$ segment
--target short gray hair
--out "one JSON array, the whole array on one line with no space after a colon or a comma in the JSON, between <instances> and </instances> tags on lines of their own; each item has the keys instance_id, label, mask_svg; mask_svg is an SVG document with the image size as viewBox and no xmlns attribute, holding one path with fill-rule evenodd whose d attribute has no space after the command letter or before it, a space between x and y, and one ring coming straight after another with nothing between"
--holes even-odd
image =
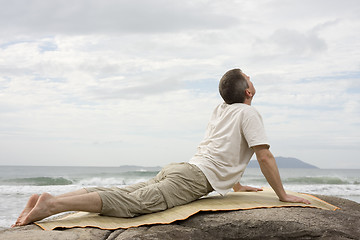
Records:
<instances>
[{"instance_id":1,"label":"short gray hair","mask_svg":"<svg viewBox=\"0 0 360 240\"><path fill-rule=\"evenodd\" d=\"M244 103L245 99L245 90L250 87L249 86L246 79L245 78L242 74L242 73L241 69L233 69L226 72L221 79L219 85L219 90L220 94L223 99L227 104L240 103Z\"/></svg>"}]
</instances>

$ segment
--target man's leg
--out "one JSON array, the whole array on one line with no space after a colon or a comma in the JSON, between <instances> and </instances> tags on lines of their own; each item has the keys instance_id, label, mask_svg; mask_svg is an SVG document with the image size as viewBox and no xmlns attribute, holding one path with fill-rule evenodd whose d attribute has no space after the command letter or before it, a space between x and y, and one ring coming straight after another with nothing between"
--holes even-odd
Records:
<instances>
[{"instance_id":1,"label":"man's leg","mask_svg":"<svg viewBox=\"0 0 360 240\"><path fill-rule=\"evenodd\" d=\"M74 190L76 191L66 193L56 196L58 198L71 196L80 195L88 193L89 192L84 189L80 189L78 190Z\"/></svg>"},{"instance_id":2,"label":"man's leg","mask_svg":"<svg viewBox=\"0 0 360 240\"><path fill-rule=\"evenodd\" d=\"M194 166L189 164L171 164L164 170L163 179L160 176L154 183L138 188L141 184L131 189L136 191L125 191L121 189L109 192L105 191L98 192L101 197L103 204L103 206L101 214L109 216L122 217L132 217L144 214L156 212L191 202L205 195L213 190L201 170Z\"/></svg>"},{"instance_id":3,"label":"man's leg","mask_svg":"<svg viewBox=\"0 0 360 240\"><path fill-rule=\"evenodd\" d=\"M153 184L156 183L155 178L152 178L148 180L149 181L141 182L137 183L120 188L122 190L127 192L128 193L129 193L133 192L137 190Z\"/></svg>"},{"instance_id":4,"label":"man's leg","mask_svg":"<svg viewBox=\"0 0 360 240\"><path fill-rule=\"evenodd\" d=\"M47 193L43 193L38 199L34 207L29 211L27 215L20 216L15 226L20 226L28 224L45 218L58 213L69 211L83 211L100 213L102 208L102 202L100 197L98 193L94 192L77 195L68 196L62 197L55 197Z\"/></svg>"},{"instance_id":5,"label":"man's leg","mask_svg":"<svg viewBox=\"0 0 360 240\"><path fill-rule=\"evenodd\" d=\"M168 166L166 166L160 171L159 171L157 175L148 180L144 182L141 182L123 187L120 189L129 193L130 193L142 188L146 187L147 186L152 185L159 182L160 181L165 178L165 172Z\"/></svg>"},{"instance_id":6,"label":"man's leg","mask_svg":"<svg viewBox=\"0 0 360 240\"><path fill-rule=\"evenodd\" d=\"M147 185L132 192L125 191L120 188L116 190L110 191L100 191L96 192L100 195L102 201L102 205L101 214L103 215L117 217L132 217L147 213L160 211L166 209L167 207L162 194L157 187L157 183L151 185ZM91 188L90 191L94 191Z\"/></svg>"},{"instance_id":7,"label":"man's leg","mask_svg":"<svg viewBox=\"0 0 360 240\"><path fill-rule=\"evenodd\" d=\"M187 163L179 163L170 165L166 173L166 178L158 184L158 189L162 192L169 209L175 206L184 205L210 193L213 189L208 181L205 176L199 168L191 164Z\"/></svg>"},{"instance_id":8,"label":"man's leg","mask_svg":"<svg viewBox=\"0 0 360 240\"><path fill-rule=\"evenodd\" d=\"M84 211L101 213L108 216L127 217L164 210L172 207L190 202L212 191L212 189L202 172L197 168L188 164L179 164L175 165L170 165L166 170L167 174L162 171L163 174L159 174L158 179L152 184L138 184L129 191L124 191L120 189L117 191L113 189L106 191L102 189L85 189L66 194L59 197L55 197L48 194L44 194L40 196L32 210L25 216L25 215L15 224L18 226L27 224L61 212L70 211Z\"/></svg>"},{"instance_id":9,"label":"man's leg","mask_svg":"<svg viewBox=\"0 0 360 240\"><path fill-rule=\"evenodd\" d=\"M12 225L12 227L16 226L20 221L22 219L28 215L30 211L34 208L40 196L39 194L33 194L29 199L24 209L19 216L15 224ZM85 189L80 189L75 191L59 195L56 197L59 198L71 196L80 195L88 193Z\"/></svg>"}]
</instances>

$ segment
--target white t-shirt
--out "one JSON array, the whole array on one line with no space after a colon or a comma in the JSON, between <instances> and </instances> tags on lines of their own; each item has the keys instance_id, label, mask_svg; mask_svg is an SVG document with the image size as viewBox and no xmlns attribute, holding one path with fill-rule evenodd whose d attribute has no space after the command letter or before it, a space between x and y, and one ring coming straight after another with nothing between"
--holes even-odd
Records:
<instances>
[{"instance_id":1,"label":"white t-shirt","mask_svg":"<svg viewBox=\"0 0 360 240\"><path fill-rule=\"evenodd\" d=\"M189 163L196 165L202 170L214 190L223 195L230 191L234 184L238 182L242 176L247 165L254 153L252 147L260 145L269 145L261 116L255 108L246 104L238 103L230 104L223 103L216 107L209 122L204 139L199 145L196 153Z\"/></svg>"}]
</instances>

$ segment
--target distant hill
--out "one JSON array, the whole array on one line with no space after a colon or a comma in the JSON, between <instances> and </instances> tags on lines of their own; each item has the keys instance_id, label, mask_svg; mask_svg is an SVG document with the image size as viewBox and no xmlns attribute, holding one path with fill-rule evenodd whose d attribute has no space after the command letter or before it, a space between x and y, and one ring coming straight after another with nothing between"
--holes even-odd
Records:
<instances>
[{"instance_id":1,"label":"distant hill","mask_svg":"<svg viewBox=\"0 0 360 240\"><path fill-rule=\"evenodd\" d=\"M160 166L148 167L143 166L129 165L123 165L118 167L123 171L157 171L161 170L161 167Z\"/></svg>"},{"instance_id":2,"label":"distant hill","mask_svg":"<svg viewBox=\"0 0 360 240\"><path fill-rule=\"evenodd\" d=\"M319 168L315 166L304 162L300 160L295 158L290 158L282 157L278 156L280 157L275 157L277 164L279 168L311 168L316 169ZM123 165L118 167L121 169L119 170L124 171L160 171L162 167L158 166L150 167L131 165ZM248 165L249 168L259 168L259 165L257 160L251 160Z\"/></svg>"},{"instance_id":3,"label":"distant hill","mask_svg":"<svg viewBox=\"0 0 360 240\"><path fill-rule=\"evenodd\" d=\"M298 159L294 158L279 157L275 157L277 164L279 168L319 168L315 166L304 162ZM251 160L249 163L248 167L251 168L258 168L259 166L258 161L256 160Z\"/></svg>"}]
</instances>

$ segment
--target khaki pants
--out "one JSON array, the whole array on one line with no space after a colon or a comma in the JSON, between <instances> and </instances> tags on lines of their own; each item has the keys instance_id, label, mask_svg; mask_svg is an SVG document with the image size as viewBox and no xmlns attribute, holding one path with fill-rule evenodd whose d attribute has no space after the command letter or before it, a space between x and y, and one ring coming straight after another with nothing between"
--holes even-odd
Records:
<instances>
[{"instance_id":1,"label":"khaki pants","mask_svg":"<svg viewBox=\"0 0 360 240\"><path fill-rule=\"evenodd\" d=\"M114 187L110 188L97 187L93 188L85 188L89 192L98 192L102 200L102 209L101 214L109 216L124 217L133 217L138 215L161 211L176 206L185 204L193 201L207 194L213 190L205 176L197 166L187 163L174 163L165 167L153 178L148 181L121 188Z\"/></svg>"}]
</instances>

